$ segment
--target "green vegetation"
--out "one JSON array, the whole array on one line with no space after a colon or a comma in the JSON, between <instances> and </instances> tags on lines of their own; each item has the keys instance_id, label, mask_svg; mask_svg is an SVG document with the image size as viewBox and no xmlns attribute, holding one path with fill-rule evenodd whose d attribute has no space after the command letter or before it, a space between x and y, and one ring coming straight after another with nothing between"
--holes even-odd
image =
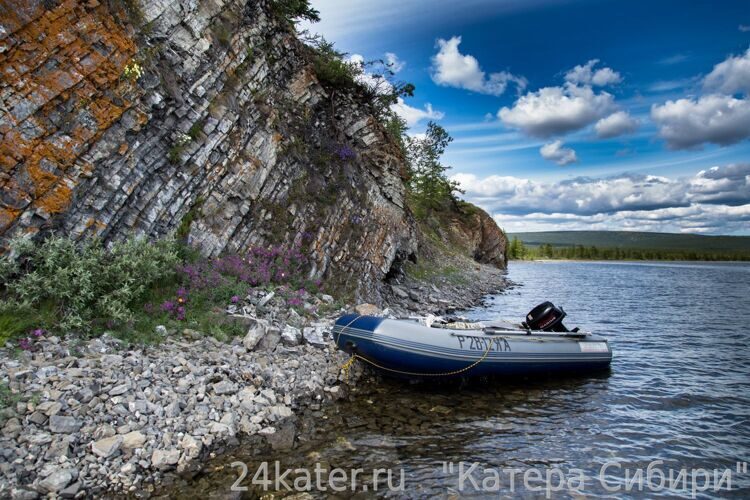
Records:
<instances>
[{"instance_id":1,"label":"green vegetation","mask_svg":"<svg viewBox=\"0 0 750 500\"><path fill-rule=\"evenodd\" d=\"M557 235L562 234L566 244L536 243L527 243L521 240L517 234L513 236L508 246L507 252L509 259L522 260L545 259L596 260L668 260L707 261L750 260L750 248L742 249L741 244L750 245L750 238L745 238L735 241L726 239L736 237L714 237L657 233L650 237L647 233L637 233L620 241L621 245L612 247L603 247L595 245L572 244L566 243L576 232L562 233L522 233L527 237L553 238ZM606 232L589 232L582 240L590 240L599 233L601 240L611 244L616 240ZM717 240L700 241L704 238L716 238L732 244L719 249ZM633 241L639 241L644 247L635 247ZM660 242L666 246L662 248L651 246ZM701 243L693 248L684 245L694 243Z\"/></svg>"},{"instance_id":2,"label":"green vegetation","mask_svg":"<svg viewBox=\"0 0 750 500\"><path fill-rule=\"evenodd\" d=\"M38 245L24 239L13 242L13 251L19 257L13 263L4 255L4 300L0 309L1 337L15 336L33 321L40 323L36 327L48 328L56 325L63 329L77 329L89 328L102 321L128 322L133 319L132 305L144 299L152 287L163 280L173 278L175 266L179 260L175 241L167 240L152 244L143 239L135 239L115 244L108 250L98 241L90 240L79 245L68 239L53 237Z\"/></svg>"},{"instance_id":3,"label":"green vegetation","mask_svg":"<svg viewBox=\"0 0 750 500\"><path fill-rule=\"evenodd\" d=\"M175 235L178 240L182 241L186 241L190 231L191 224L200 213L200 211L205 201L204 197L198 197L180 222L180 224L176 230Z\"/></svg>"},{"instance_id":4,"label":"green vegetation","mask_svg":"<svg viewBox=\"0 0 750 500\"><path fill-rule=\"evenodd\" d=\"M406 184L410 195L411 206L416 216L422 219L428 216L431 212L443 210L454 207L457 202L456 194L461 192L456 181L452 181L447 177L446 172L450 167L443 165L439 160L452 139L445 129L433 122L429 122L426 133L424 137L415 137L403 136L407 161L409 166L409 177Z\"/></svg>"},{"instance_id":5,"label":"green vegetation","mask_svg":"<svg viewBox=\"0 0 750 500\"><path fill-rule=\"evenodd\" d=\"M147 343L165 340L156 330L156 325L164 325L169 332L192 329L222 340L245 333L245 326L223 312L229 304L239 304L253 289L268 290L273 289L287 307L302 310L309 293L318 293L322 282L308 279L308 259L299 246L288 248L252 248L243 256L231 254L211 259L202 258L193 250L170 239L153 242L142 239L133 239L106 247L98 239L77 243L62 237L51 237L39 243L23 239L12 242L13 260L8 255L0 256L0 346L15 340L21 350L33 349L35 340L46 333L71 334L84 338L110 332L129 342Z\"/></svg>"},{"instance_id":6,"label":"green vegetation","mask_svg":"<svg viewBox=\"0 0 750 500\"><path fill-rule=\"evenodd\" d=\"M21 395L18 393L13 393L9 387L7 382L0 382L0 410L3 410L7 408L11 408L17 404L21 399ZM0 423L4 423L4 418L0 415Z\"/></svg>"},{"instance_id":7,"label":"green vegetation","mask_svg":"<svg viewBox=\"0 0 750 500\"><path fill-rule=\"evenodd\" d=\"M196 140L201 132L202 132L205 126L205 119L202 119L195 122L189 129L187 134L191 140Z\"/></svg>"},{"instance_id":8,"label":"green vegetation","mask_svg":"<svg viewBox=\"0 0 750 500\"><path fill-rule=\"evenodd\" d=\"M311 51L311 60L316 76L322 85L333 91L331 97L337 91L351 91L359 94L374 116L387 128L393 131L392 135L400 142L406 128L404 121L390 108L402 97L413 96L415 88L413 84L396 80L392 65L383 60L361 61L347 60L347 54L336 50L333 44L318 35L312 36L303 35ZM366 74L367 79L361 78Z\"/></svg>"},{"instance_id":9,"label":"green vegetation","mask_svg":"<svg viewBox=\"0 0 750 500\"><path fill-rule=\"evenodd\" d=\"M333 44L320 38L313 57L313 66L315 73L322 85L335 89L343 89L357 87L356 78L359 73L359 65L344 60L345 55L334 48Z\"/></svg>"},{"instance_id":10,"label":"green vegetation","mask_svg":"<svg viewBox=\"0 0 750 500\"><path fill-rule=\"evenodd\" d=\"M448 264L441 266L435 266L434 263L424 262L420 260L417 264L410 262L405 263L405 272L410 276L421 281L433 281L436 277L455 285L462 285L467 284L467 279L464 272L454 265Z\"/></svg>"},{"instance_id":11,"label":"green vegetation","mask_svg":"<svg viewBox=\"0 0 750 500\"><path fill-rule=\"evenodd\" d=\"M272 10L279 16L292 24L298 20L306 20L312 22L320 22L319 11L311 7L309 0L276 0L271 3Z\"/></svg>"},{"instance_id":12,"label":"green vegetation","mask_svg":"<svg viewBox=\"0 0 750 500\"><path fill-rule=\"evenodd\" d=\"M181 154L192 140L191 136L187 134L181 134L174 142L168 152L168 158L171 163L175 164L179 163Z\"/></svg>"}]
</instances>

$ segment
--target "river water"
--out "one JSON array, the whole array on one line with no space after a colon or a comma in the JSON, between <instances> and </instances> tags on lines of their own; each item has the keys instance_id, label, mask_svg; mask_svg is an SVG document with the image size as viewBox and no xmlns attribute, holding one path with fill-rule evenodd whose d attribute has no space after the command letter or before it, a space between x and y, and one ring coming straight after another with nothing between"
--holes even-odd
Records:
<instances>
[{"instance_id":1,"label":"river water","mask_svg":"<svg viewBox=\"0 0 750 500\"><path fill-rule=\"evenodd\" d=\"M268 479L275 478L274 468L308 468L315 488L315 464L324 469L343 468L346 475L347 492L334 493L326 481L327 492L311 492L315 497L476 498L527 497L562 496L690 496L695 486L698 497L750 497L750 472L736 463L750 460L750 372L748 316L750 309L750 264L716 263L511 262L509 278L518 285L465 314L476 319L521 319L537 303L548 299L567 310L566 326L576 326L608 336L615 355L611 371L603 375L530 380L497 380L437 386L385 380L362 389L353 397L306 420L303 440L292 452L261 455L242 449L213 463L213 469L188 486L223 497L240 471L228 466L234 459L248 464L248 476L240 484L251 488L244 496L256 497L263 488L251 480L263 460L270 462ZM387 473L378 473L376 494L374 469L390 468L392 485L403 490L387 491ZM351 469L364 469L354 483L359 493L350 492ZM727 470L731 471L731 491L727 491ZM290 474L305 484L306 474ZM661 471L667 478L661 489Z\"/></svg>"}]
</instances>

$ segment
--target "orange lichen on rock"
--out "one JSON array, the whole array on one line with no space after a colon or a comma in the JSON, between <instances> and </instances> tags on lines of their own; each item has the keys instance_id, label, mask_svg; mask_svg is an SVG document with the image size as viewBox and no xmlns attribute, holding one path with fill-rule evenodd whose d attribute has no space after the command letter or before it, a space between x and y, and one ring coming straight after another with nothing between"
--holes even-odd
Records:
<instances>
[{"instance_id":1,"label":"orange lichen on rock","mask_svg":"<svg viewBox=\"0 0 750 500\"><path fill-rule=\"evenodd\" d=\"M86 222L86 229L92 229L97 232L101 232L102 230L106 229L107 225L105 223L94 218L89 218Z\"/></svg>"},{"instance_id":2,"label":"orange lichen on rock","mask_svg":"<svg viewBox=\"0 0 750 500\"><path fill-rule=\"evenodd\" d=\"M48 192L41 198L35 201L33 205L49 214L55 214L64 212L68 207L72 198L72 190L64 183L58 183L53 189Z\"/></svg>"},{"instance_id":3,"label":"orange lichen on rock","mask_svg":"<svg viewBox=\"0 0 750 500\"><path fill-rule=\"evenodd\" d=\"M137 47L124 28L117 22L107 6L94 1L65 0L50 9L40 0L30 0L20 3L9 0L0 0L0 15L6 32L5 49L0 55L4 107L0 116L0 189L12 195L0 203L0 235L26 210L38 210L41 215L57 214L65 211L69 205L79 174L90 175L94 165L85 164L85 168L70 170L93 143L131 107L131 100L124 98L133 86L121 78L125 65L134 57Z\"/></svg>"},{"instance_id":4,"label":"orange lichen on rock","mask_svg":"<svg viewBox=\"0 0 750 500\"><path fill-rule=\"evenodd\" d=\"M39 162L30 162L26 167L26 171L33 184L33 188L34 190L32 194L34 198L42 196L59 181L59 177L50 172L39 167Z\"/></svg>"},{"instance_id":5,"label":"orange lichen on rock","mask_svg":"<svg viewBox=\"0 0 750 500\"><path fill-rule=\"evenodd\" d=\"M19 215L22 211L13 209L0 207L0 231L3 231L11 225Z\"/></svg>"}]
</instances>

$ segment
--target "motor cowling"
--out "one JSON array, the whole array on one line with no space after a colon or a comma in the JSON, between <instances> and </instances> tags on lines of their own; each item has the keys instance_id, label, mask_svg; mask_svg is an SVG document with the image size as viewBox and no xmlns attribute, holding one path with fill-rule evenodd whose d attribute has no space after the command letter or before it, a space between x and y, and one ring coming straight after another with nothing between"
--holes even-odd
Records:
<instances>
[{"instance_id":1,"label":"motor cowling","mask_svg":"<svg viewBox=\"0 0 750 500\"><path fill-rule=\"evenodd\" d=\"M533 308L526 316L526 325L529 329L534 330L565 332L569 331L562 322L566 315L563 309L556 306L552 303L548 301L540 304Z\"/></svg>"}]
</instances>

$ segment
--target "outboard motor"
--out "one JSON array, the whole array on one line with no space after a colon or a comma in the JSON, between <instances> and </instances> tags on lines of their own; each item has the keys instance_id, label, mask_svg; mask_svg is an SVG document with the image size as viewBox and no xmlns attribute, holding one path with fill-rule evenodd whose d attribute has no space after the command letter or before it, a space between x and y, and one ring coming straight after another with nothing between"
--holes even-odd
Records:
<instances>
[{"instance_id":1,"label":"outboard motor","mask_svg":"<svg viewBox=\"0 0 750 500\"><path fill-rule=\"evenodd\" d=\"M548 301L538 305L527 314L525 324L530 330L536 330L562 332L569 332L562 322L566 315L563 309L556 306Z\"/></svg>"}]
</instances>

